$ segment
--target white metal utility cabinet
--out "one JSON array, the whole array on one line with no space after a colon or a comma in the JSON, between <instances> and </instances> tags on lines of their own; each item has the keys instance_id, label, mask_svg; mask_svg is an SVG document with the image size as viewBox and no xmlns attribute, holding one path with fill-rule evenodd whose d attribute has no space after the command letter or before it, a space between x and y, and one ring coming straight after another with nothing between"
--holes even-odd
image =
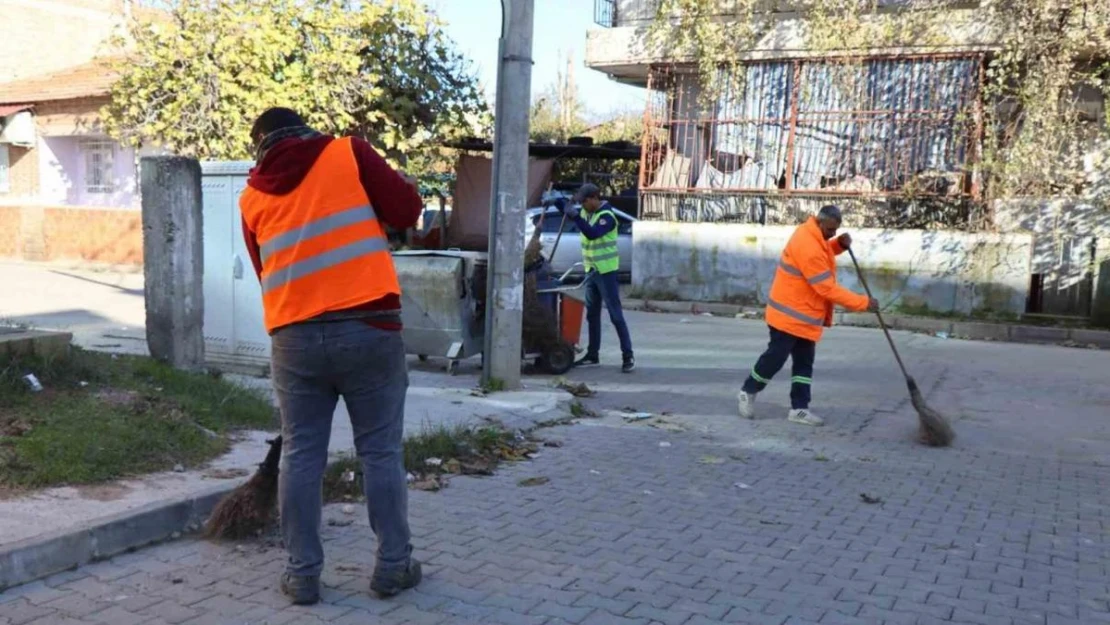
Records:
<instances>
[{"instance_id":1,"label":"white metal utility cabinet","mask_svg":"<svg viewBox=\"0 0 1110 625\"><path fill-rule=\"evenodd\" d=\"M203 276L203 291L205 303L203 329L207 363L215 369L255 373L268 371L270 360L270 339L265 329L262 306L261 288L253 269L243 237L238 200L240 193L246 186L247 174L254 163L249 161L201 162L202 174L204 269Z\"/></svg>"}]
</instances>

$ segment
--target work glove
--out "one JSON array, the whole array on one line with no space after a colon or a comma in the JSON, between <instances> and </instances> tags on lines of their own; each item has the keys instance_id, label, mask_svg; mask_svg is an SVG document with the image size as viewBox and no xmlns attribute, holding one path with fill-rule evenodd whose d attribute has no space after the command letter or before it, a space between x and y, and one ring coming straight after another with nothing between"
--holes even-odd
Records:
<instances>
[{"instance_id":1,"label":"work glove","mask_svg":"<svg viewBox=\"0 0 1110 625\"><path fill-rule=\"evenodd\" d=\"M849 233L844 233L839 236L837 240L839 244L842 249L846 250L850 249L852 243L852 239Z\"/></svg>"}]
</instances>

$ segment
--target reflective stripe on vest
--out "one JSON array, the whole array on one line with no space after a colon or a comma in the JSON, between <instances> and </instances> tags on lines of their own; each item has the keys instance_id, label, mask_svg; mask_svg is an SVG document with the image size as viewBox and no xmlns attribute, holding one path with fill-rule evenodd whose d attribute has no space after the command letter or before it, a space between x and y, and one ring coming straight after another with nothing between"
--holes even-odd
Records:
<instances>
[{"instance_id":1,"label":"reflective stripe on vest","mask_svg":"<svg viewBox=\"0 0 1110 625\"><path fill-rule=\"evenodd\" d=\"M618 226L615 215L610 210L601 210L590 216L588 223L593 227L604 215L614 219L614 228L600 238L593 240L588 239L583 233L580 237L584 264L587 271L594 270L602 274L610 273L619 270Z\"/></svg>"},{"instance_id":2,"label":"reflective stripe on vest","mask_svg":"<svg viewBox=\"0 0 1110 625\"><path fill-rule=\"evenodd\" d=\"M273 254L294 246L302 241L331 232L337 229L363 222L367 222L377 219L372 206L367 204L326 216L275 236L260 247L261 259L263 263Z\"/></svg>"},{"instance_id":3,"label":"reflective stripe on vest","mask_svg":"<svg viewBox=\"0 0 1110 625\"><path fill-rule=\"evenodd\" d=\"M264 294L271 290L282 286L293 280L298 279L339 264L376 253L389 250L388 240L382 237L369 237L326 252L291 264L271 272L262 279L262 289Z\"/></svg>"},{"instance_id":4,"label":"reflective stripe on vest","mask_svg":"<svg viewBox=\"0 0 1110 625\"><path fill-rule=\"evenodd\" d=\"M799 270L780 259L779 266L782 270L791 275L797 277L804 278L804 274ZM806 280L810 284L817 284L826 280L832 277L832 271L826 271Z\"/></svg>"},{"instance_id":5,"label":"reflective stripe on vest","mask_svg":"<svg viewBox=\"0 0 1110 625\"><path fill-rule=\"evenodd\" d=\"M775 310L784 314L796 320L810 325L819 326L824 326L824 319L812 317L780 303L772 299L768 299L768 305Z\"/></svg>"}]
</instances>

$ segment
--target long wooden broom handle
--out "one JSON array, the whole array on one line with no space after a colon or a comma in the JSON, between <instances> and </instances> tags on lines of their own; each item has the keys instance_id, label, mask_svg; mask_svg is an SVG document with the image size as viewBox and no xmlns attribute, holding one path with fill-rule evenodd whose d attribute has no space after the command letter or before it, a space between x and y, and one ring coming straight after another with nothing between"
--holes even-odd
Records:
<instances>
[{"instance_id":1,"label":"long wooden broom handle","mask_svg":"<svg viewBox=\"0 0 1110 625\"><path fill-rule=\"evenodd\" d=\"M876 309L875 314L890 346L898 364L905 378L909 379L909 375L894 342L880 311ZM849 254L861 283L870 299L874 299L871 291L853 251L848 247Z\"/></svg>"}]
</instances>

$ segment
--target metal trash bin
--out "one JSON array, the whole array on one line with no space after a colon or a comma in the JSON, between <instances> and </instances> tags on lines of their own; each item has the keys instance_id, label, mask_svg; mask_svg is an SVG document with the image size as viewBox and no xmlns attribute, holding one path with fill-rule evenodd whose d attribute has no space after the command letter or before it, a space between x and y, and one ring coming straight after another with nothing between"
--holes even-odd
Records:
<instances>
[{"instance_id":1,"label":"metal trash bin","mask_svg":"<svg viewBox=\"0 0 1110 625\"><path fill-rule=\"evenodd\" d=\"M455 374L459 361L481 354L483 346L486 287L488 258L486 253L461 251L406 251L393 253L393 259L402 292L402 320L404 325L403 336L407 353L419 356L423 360L431 357L448 358L448 372Z\"/></svg>"}]
</instances>

